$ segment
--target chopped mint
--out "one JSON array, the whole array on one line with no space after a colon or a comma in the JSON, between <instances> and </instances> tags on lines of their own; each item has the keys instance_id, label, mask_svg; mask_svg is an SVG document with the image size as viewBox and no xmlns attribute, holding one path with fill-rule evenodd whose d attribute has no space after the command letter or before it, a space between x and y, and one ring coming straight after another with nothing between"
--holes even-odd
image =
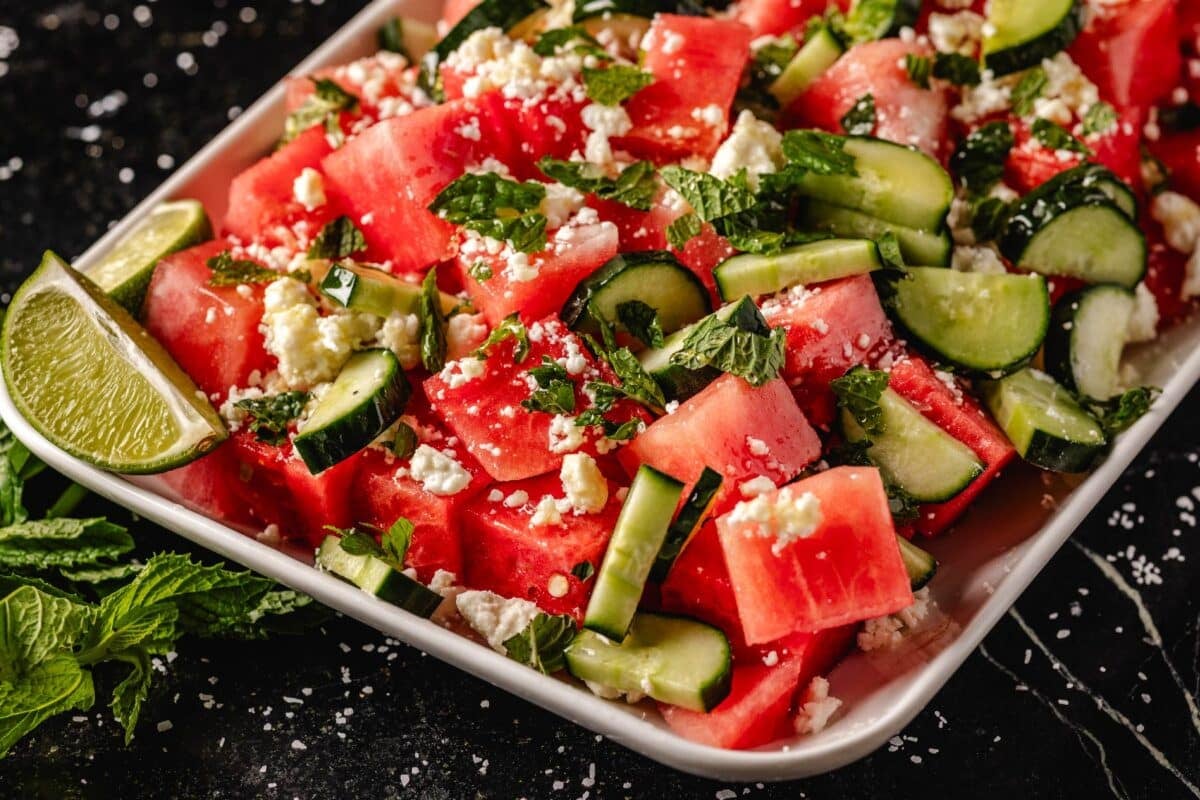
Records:
<instances>
[{"instance_id":1,"label":"chopped mint","mask_svg":"<svg viewBox=\"0 0 1200 800\"><path fill-rule=\"evenodd\" d=\"M636 67L617 64L602 69L585 67L581 71L587 96L594 101L603 105L615 106L631 97L654 82L654 75Z\"/></svg>"},{"instance_id":2,"label":"chopped mint","mask_svg":"<svg viewBox=\"0 0 1200 800\"><path fill-rule=\"evenodd\" d=\"M235 286L241 284L250 284L271 282L281 277L280 273L263 266L252 260L234 259L230 251L225 251L208 259L206 264L213 273L208 282L212 286Z\"/></svg>"},{"instance_id":3,"label":"chopped mint","mask_svg":"<svg viewBox=\"0 0 1200 800\"><path fill-rule=\"evenodd\" d=\"M365 249L367 245L364 235L348 216L341 216L326 224L317 235L306 254L308 258L334 260L348 257Z\"/></svg>"},{"instance_id":4,"label":"chopped mint","mask_svg":"<svg viewBox=\"0 0 1200 800\"><path fill-rule=\"evenodd\" d=\"M950 166L962 184L971 192L983 194L1003 177L1004 164L1014 144L1014 138L1010 125L1004 121L994 121L984 125L962 140L951 159Z\"/></svg>"},{"instance_id":5,"label":"chopped mint","mask_svg":"<svg viewBox=\"0 0 1200 800\"><path fill-rule=\"evenodd\" d=\"M1042 118L1037 118L1032 125L1032 132L1035 138L1044 146L1052 150L1076 152L1085 155L1091 155L1091 150L1062 127L1053 121Z\"/></svg>"},{"instance_id":6,"label":"chopped mint","mask_svg":"<svg viewBox=\"0 0 1200 800\"><path fill-rule=\"evenodd\" d=\"M885 432L882 409L879 402L888 385L889 377L886 372L869 370L858 365L842 377L831 382L831 388L836 396L840 406L849 412L868 435L878 435Z\"/></svg>"},{"instance_id":7,"label":"chopped mint","mask_svg":"<svg viewBox=\"0 0 1200 800\"><path fill-rule=\"evenodd\" d=\"M247 428L250 432L255 433L258 440L275 445L280 445L286 440L289 424L301 415L310 397L307 392L297 391L290 391L274 395L258 398L237 400L233 405L244 411L252 417Z\"/></svg>"},{"instance_id":8,"label":"chopped mint","mask_svg":"<svg viewBox=\"0 0 1200 800\"><path fill-rule=\"evenodd\" d=\"M539 612L521 632L504 641L503 645L509 658L546 674L552 674L565 668L565 650L575 636L577 630L574 620L568 615L550 615Z\"/></svg>"},{"instance_id":9,"label":"chopped mint","mask_svg":"<svg viewBox=\"0 0 1200 800\"><path fill-rule=\"evenodd\" d=\"M874 131L876 123L876 112L873 94L867 93L858 99L852 107L841 119L841 125L846 134L868 136Z\"/></svg>"}]
</instances>

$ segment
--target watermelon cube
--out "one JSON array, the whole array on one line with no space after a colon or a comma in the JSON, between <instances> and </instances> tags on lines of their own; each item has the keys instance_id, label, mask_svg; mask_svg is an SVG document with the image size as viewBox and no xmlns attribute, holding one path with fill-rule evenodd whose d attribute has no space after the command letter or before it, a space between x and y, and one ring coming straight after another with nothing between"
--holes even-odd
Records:
<instances>
[{"instance_id":1,"label":"watermelon cube","mask_svg":"<svg viewBox=\"0 0 1200 800\"><path fill-rule=\"evenodd\" d=\"M808 535L801 531L786 536L775 511L759 516L751 505L739 506L716 521L745 637L749 644L762 644L796 632L813 632L896 612L913 603L910 582L899 551L884 485L875 468L840 467L822 472L775 492L758 496L753 502L771 511L812 494L819 503L820 519Z\"/></svg>"},{"instance_id":2,"label":"watermelon cube","mask_svg":"<svg viewBox=\"0 0 1200 800\"><path fill-rule=\"evenodd\" d=\"M739 485L761 475L780 485L792 479L820 456L821 442L803 414L785 383L778 378L757 389L734 375L723 375L699 393L683 403L672 413L658 419L617 455L631 476L640 464L648 464L690 485L697 479L706 465L719 471L725 479L715 506L718 512L727 508L740 498Z\"/></svg>"},{"instance_id":3,"label":"watermelon cube","mask_svg":"<svg viewBox=\"0 0 1200 800\"><path fill-rule=\"evenodd\" d=\"M725 559L714 522L708 522L695 534L678 557L660 588L661 607L667 611L699 619L719 628L726 634L736 654L745 651L746 645Z\"/></svg>"},{"instance_id":4,"label":"watermelon cube","mask_svg":"<svg viewBox=\"0 0 1200 800\"><path fill-rule=\"evenodd\" d=\"M543 497L564 498L564 490L558 474L551 474L525 480L495 485L466 510L462 518L463 549L467 554L465 584L472 588L490 590L507 597L518 597L532 601L550 614L567 613L581 621L595 578L584 579L572 573L574 568L586 562L598 570L622 504L616 497L618 486L609 482L609 501L601 512L576 516L569 510L561 513L560 519L543 524L537 508Z\"/></svg>"}]
</instances>

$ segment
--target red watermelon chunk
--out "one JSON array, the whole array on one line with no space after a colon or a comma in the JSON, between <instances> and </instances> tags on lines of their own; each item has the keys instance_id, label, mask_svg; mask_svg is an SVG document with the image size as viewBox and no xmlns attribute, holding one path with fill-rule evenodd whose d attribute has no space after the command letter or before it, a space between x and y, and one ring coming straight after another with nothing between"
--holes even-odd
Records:
<instances>
[{"instance_id":1,"label":"red watermelon chunk","mask_svg":"<svg viewBox=\"0 0 1200 800\"><path fill-rule=\"evenodd\" d=\"M849 0L742 0L735 5L735 19L749 27L755 38L767 35L777 36L790 33L801 39L807 23L812 17L822 15L829 6L844 11L849 7Z\"/></svg>"},{"instance_id":2,"label":"red watermelon chunk","mask_svg":"<svg viewBox=\"0 0 1200 800\"><path fill-rule=\"evenodd\" d=\"M715 708L706 714L660 703L659 709L668 725L679 735L702 744L729 749L749 749L795 733L793 719L797 693L814 678L829 670L846 650L854 634L854 625L820 631L814 634L795 634L761 647L754 656L734 663L731 694Z\"/></svg>"},{"instance_id":3,"label":"red watermelon chunk","mask_svg":"<svg viewBox=\"0 0 1200 800\"><path fill-rule=\"evenodd\" d=\"M1147 145L1154 156L1162 162L1170 174L1170 189L1187 195L1194 200L1200 201L1200 128L1195 130L1164 133L1157 141L1148 141Z\"/></svg>"},{"instance_id":4,"label":"red watermelon chunk","mask_svg":"<svg viewBox=\"0 0 1200 800\"><path fill-rule=\"evenodd\" d=\"M509 245L497 254L490 254L479 237L468 236L461 247L456 263L461 281L471 296L474 305L493 326L514 312L527 322L558 314L578 283L618 254L618 233L614 224L603 222L585 224L594 213L586 209L575 221L550 235L547 250L527 255L515 252ZM517 262L537 272L530 280L519 280L524 270L516 271L509 265ZM490 277L480 279L473 275L480 263L490 271Z\"/></svg>"},{"instance_id":5,"label":"red watermelon chunk","mask_svg":"<svg viewBox=\"0 0 1200 800\"><path fill-rule=\"evenodd\" d=\"M814 425L827 426L835 417L836 403L829 386L831 382L865 360L869 352L891 337L890 325L880 303L871 276L861 275L807 287L801 287L782 293L761 303L764 317L771 326L784 328L787 336L786 359L781 375L791 388L806 416Z\"/></svg>"},{"instance_id":6,"label":"red watermelon chunk","mask_svg":"<svg viewBox=\"0 0 1200 800\"><path fill-rule=\"evenodd\" d=\"M1014 145L1005 164L1005 178L1009 185L1022 194L1027 193L1062 172L1084 163L1085 159L1082 154L1048 148L1032 135L1030 125L1021 119L1009 120L1014 133ZM1124 110L1115 126L1103 135L1094 135L1087 138L1086 143L1094 152L1093 162L1102 164L1135 188L1141 185L1140 162L1140 145L1143 114L1138 108Z\"/></svg>"},{"instance_id":7,"label":"red watermelon chunk","mask_svg":"<svg viewBox=\"0 0 1200 800\"><path fill-rule=\"evenodd\" d=\"M237 431L230 438L241 466L250 471L249 482L265 495L277 498L277 502L269 507L251 510L265 524L278 524L285 539L303 539L313 547L318 546L328 532L326 526L346 528L354 523L349 497L358 466L358 458L350 458L316 475L312 475L288 442L278 446L259 441L255 435L247 431Z\"/></svg>"},{"instance_id":8,"label":"red watermelon chunk","mask_svg":"<svg viewBox=\"0 0 1200 800\"><path fill-rule=\"evenodd\" d=\"M322 159L332 151L322 127L316 126L305 131L290 142L241 173L230 184L229 203L222 229L228 234L244 241L275 237L273 229L280 226L286 227L305 219L314 231L334 216L334 207L328 203L309 211L294 198L294 182L305 168L320 169Z\"/></svg>"},{"instance_id":9,"label":"red watermelon chunk","mask_svg":"<svg viewBox=\"0 0 1200 800\"><path fill-rule=\"evenodd\" d=\"M705 465L721 472L725 480L715 506L718 511L728 507L740 497L738 485L757 476L766 476L778 485L790 480L820 456L820 442L784 382L777 379L757 389L733 375L723 375L672 413L657 420L617 455L628 472L633 475L638 465L645 463L688 484L696 481Z\"/></svg>"},{"instance_id":10,"label":"red watermelon chunk","mask_svg":"<svg viewBox=\"0 0 1200 800\"><path fill-rule=\"evenodd\" d=\"M340 87L357 98L364 122L351 123L351 129L357 132L378 119L402 115L412 112L414 106L422 104L416 97L416 71L402 55L388 51L381 51L373 55L342 65L318 70L310 76L292 76L287 79L287 107L289 112L299 109L315 92L315 79L330 79Z\"/></svg>"},{"instance_id":11,"label":"red watermelon chunk","mask_svg":"<svg viewBox=\"0 0 1200 800\"><path fill-rule=\"evenodd\" d=\"M1178 43L1179 23L1176 0L1130 0L1122 4L1106 4L1091 14L1087 25L1069 49L1069 53L1099 89L1101 96L1122 109L1134 107L1144 110L1170 93L1181 81L1182 57Z\"/></svg>"},{"instance_id":12,"label":"red watermelon chunk","mask_svg":"<svg viewBox=\"0 0 1200 800\"><path fill-rule=\"evenodd\" d=\"M613 380L608 370L600 367L580 339L555 318L549 318L528 327L530 353L521 363L514 363L515 340L510 338L491 348L479 376L465 381L461 369L466 361L452 362L442 372L427 379L422 385L432 407L446 426L465 443L466 447L494 480L510 482L558 470L566 452L582 451L594 455L613 446L597 428L575 428L572 416L527 410L520 405L531 396L536 384L528 370L541 364L544 357L565 364L576 387L575 415L592 404L582 388L588 380ZM614 422L649 418L637 403L620 399L605 417ZM581 435L583 444L570 439Z\"/></svg>"},{"instance_id":13,"label":"red watermelon chunk","mask_svg":"<svg viewBox=\"0 0 1200 800\"><path fill-rule=\"evenodd\" d=\"M429 211L428 206L439 192L468 169L494 157L505 163L512 162L512 151L500 124L499 97L491 95L475 100L462 100L416 111L410 115L381 121L324 159L327 193L355 220L368 242L368 260L388 261L394 273L413 273L451 256L455 228Z\"/></svg>"},{"instance_id":14,"label":"red watermelon chunk","mask_svg":"<svg viewBox=\"0 0 1200 800\"><path fill-rule=\"evenodd\" d=\"M742 653L747 647L742 629L724 556L714 522L708 522L693 536L677 559L660 588L661 605L664 610L696 618L720 628L726 634L735 653Z\"/></svg>"},{"instance_id":15,"label":"red watermelon chunk","mask_svg":"<svg viewBox=\"0 0 1200 800\"><path fill-rule=\"evenodd\" d=\"M618 485L610 483L608 505L598 513L577 516L569 511L562 514L559 525L534 525L533 520L536 507L543 497L564 498L564 491L557 473L525 480L495 485L485 496L481 496L463 515L463 549L467 554L465 584L472 588L490 590L507 597L528 599L551 614L566 613L581 621L594 580L584 581L572 574L573 567L586 561L598 569L621 506L616 496Z\"/></svg>"},{"instance_id":16,"label":"red watermelon chunk","mask_svg":"<svg viewBox=\"0 0 1200 800\"><path fill-rule=\"evenodd\" d=\"M629 99L626 106L634 128L627 134L614 140L614 147L662 163L687 155L712 156L727 131L729 111L740 82L743 69L749 57L749 45L753 35L747 26L733 20L666 14L657 14L641 44L644 53L642 67L654 76L655 82Z\"/></svg>"},{"instance_id":17,"label":"red watermelon chunk","mask_svg":"<svg viewBox=\"0 0 1200 800\"><path fill-rule=\"evenodd\" d=\"M1183 286L1186 280L1188 256L1169 246L1164 240L1161 225L1149 219L1145 224L1148 248L1148 263L1145 281L1147 287L1154 295L1159 313L1159 330L1180 318L1194 305L1183 298Z\"/></svg>"},{"instance_id":18,"label":"red watermelon chunk","mask_svg":"<svg viewBox=\"0 0 1200 800\"><path fill-rule=\"evenodd\" d=\"M941 532L951 525L1016 456L1014 447L981 407L949 374L938 375L919 356L912 355L896 360L889 372L889 386L909 402L926 417L970 448L985 463L985 471L957 496L945 503L922 506L915 526L918 531L931 536Z\"/></svg>"},{"instance_id":19,"label":"red watermelon chunk","mask_svg":"<svg viewBox=\"0 0 1200 800\"><path fill-rule=\"evenodd\" d=\"M771 503L812 493L820 503L821 522L811 534L786 543L772 534L771 524L741 520L740 507L716 520L745 637L750 644L765 643L796 632L812 632L896 612L913 603L910 582L898 549L887 496L877 469L842 467L831 469L757 498L757 502Z\"/></svg>"},{"instance_id":20,"label":"red watermelon chunk","mask_svg":"<svg viewBox=\"0 0 1200 800\"><path fill-rule=\"evenodd\" d=\"M230 388L250 385L252 373L265 374L274 368L274 359L266 352L260 326L263 309L263 285L255 284L245 294L232 287L213 287L208 282L212 274L207 264L208 259L230 248L230 242L215 240L172 255L162 260L155 269L147 294L143 312L145 326L208 396L223 398Z\"/></svg>"},{"instance_id":21,"label":"red watermelon chunk","mask_svg":"<svg viewBox=\"0 0 1200 800\"><path fill-rule=\"evenodd\" d=\"M208 516L228 522L234 525L252 525L257 521L250 511L253 505L247 503L247 486L239 477L239 465L233 445L227 441L206 455L182 467L163 473L159 477L187 506Z\"/></svg>"},{"instance_id":22,"label":"red watermelon chunk","mask_svg":"<svg viewBox=\"0 0 1200 800\"><path fill-rule=\"evenodd\" d=\"M860 98L869 93L873 96L876 110L875 136L919 148L938 160L944 160L953 151L948 139L948 118L949 104L946 92L940 89L922 89L909 79L905 66L905 55L931 56L929 47L895 38L855 45L827 70L815 79L787 110L785 115L790 127L815 127L838 133L842 133L841 119Z\"/></svg>"}]
</instances>

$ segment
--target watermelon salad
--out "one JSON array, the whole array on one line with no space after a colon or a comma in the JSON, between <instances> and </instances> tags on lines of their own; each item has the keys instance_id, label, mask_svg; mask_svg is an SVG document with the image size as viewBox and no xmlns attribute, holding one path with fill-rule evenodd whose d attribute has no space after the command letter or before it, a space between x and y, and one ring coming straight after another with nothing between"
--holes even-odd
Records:
<instances>
[{"instance_id":1,"label":"watermelon salad","mask_svg":"<svg viewBox=\"0 0 1200 800\"><path fill-rule=\"evenodd\" d=\"M1016 459L1049 471L1086 472L1155 399L1121 354L1187 314L1200 290L1200 113L1200 11L1172 0L744 0L730 4L651 0L449 2L438 29L397 18L382 31L377 55L288 80L288 117L277 148L233 179L217 237L161 257L134 312L220 413L228 439L165 479L189 504L275 544L285 540L315 551L316 565L403 609L459 628L534 670L572 675L601 697L656 704L679 735L720 748L748 748L822 729L841 706L824 677L849 649L893 649L930 618L935 561L920 544L947 531Z\"/></svg>"}]
</instances>

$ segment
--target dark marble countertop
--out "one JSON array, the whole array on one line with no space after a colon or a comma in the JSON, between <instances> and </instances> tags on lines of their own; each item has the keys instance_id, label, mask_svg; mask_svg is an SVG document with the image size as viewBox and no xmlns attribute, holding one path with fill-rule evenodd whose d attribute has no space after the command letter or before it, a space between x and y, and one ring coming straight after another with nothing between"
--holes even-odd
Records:
<instances>
[{"instance_id":1,"label":"dark marble countertop","mask_svg":"<svg viewBox=\"0 0 1200 800\"><path fill-rule=\"evenodd\" d=\"M1200 797L1200 533L1195 528L1200 500L1200 394L1195 391L981 647L902 734L869 758L835 773L792 784L734 785L696 779L658 765L347 619L335 619L307 636L248 643L184 640L176 658L164 662L132 745L125 747L102 699L90 713L54 719L0 760L0 797L310 798L381 797L462 798L724 798L1029 797ZM85 0L0 0L0 240L0 280L4 302L47 246L73 257L364 4L354 0L145 0L144 4ZM140 550L189 549L178 537L135 521ZM93 510L127 522L130 514L93 499Z\"/></svg>"}]
</instances>

